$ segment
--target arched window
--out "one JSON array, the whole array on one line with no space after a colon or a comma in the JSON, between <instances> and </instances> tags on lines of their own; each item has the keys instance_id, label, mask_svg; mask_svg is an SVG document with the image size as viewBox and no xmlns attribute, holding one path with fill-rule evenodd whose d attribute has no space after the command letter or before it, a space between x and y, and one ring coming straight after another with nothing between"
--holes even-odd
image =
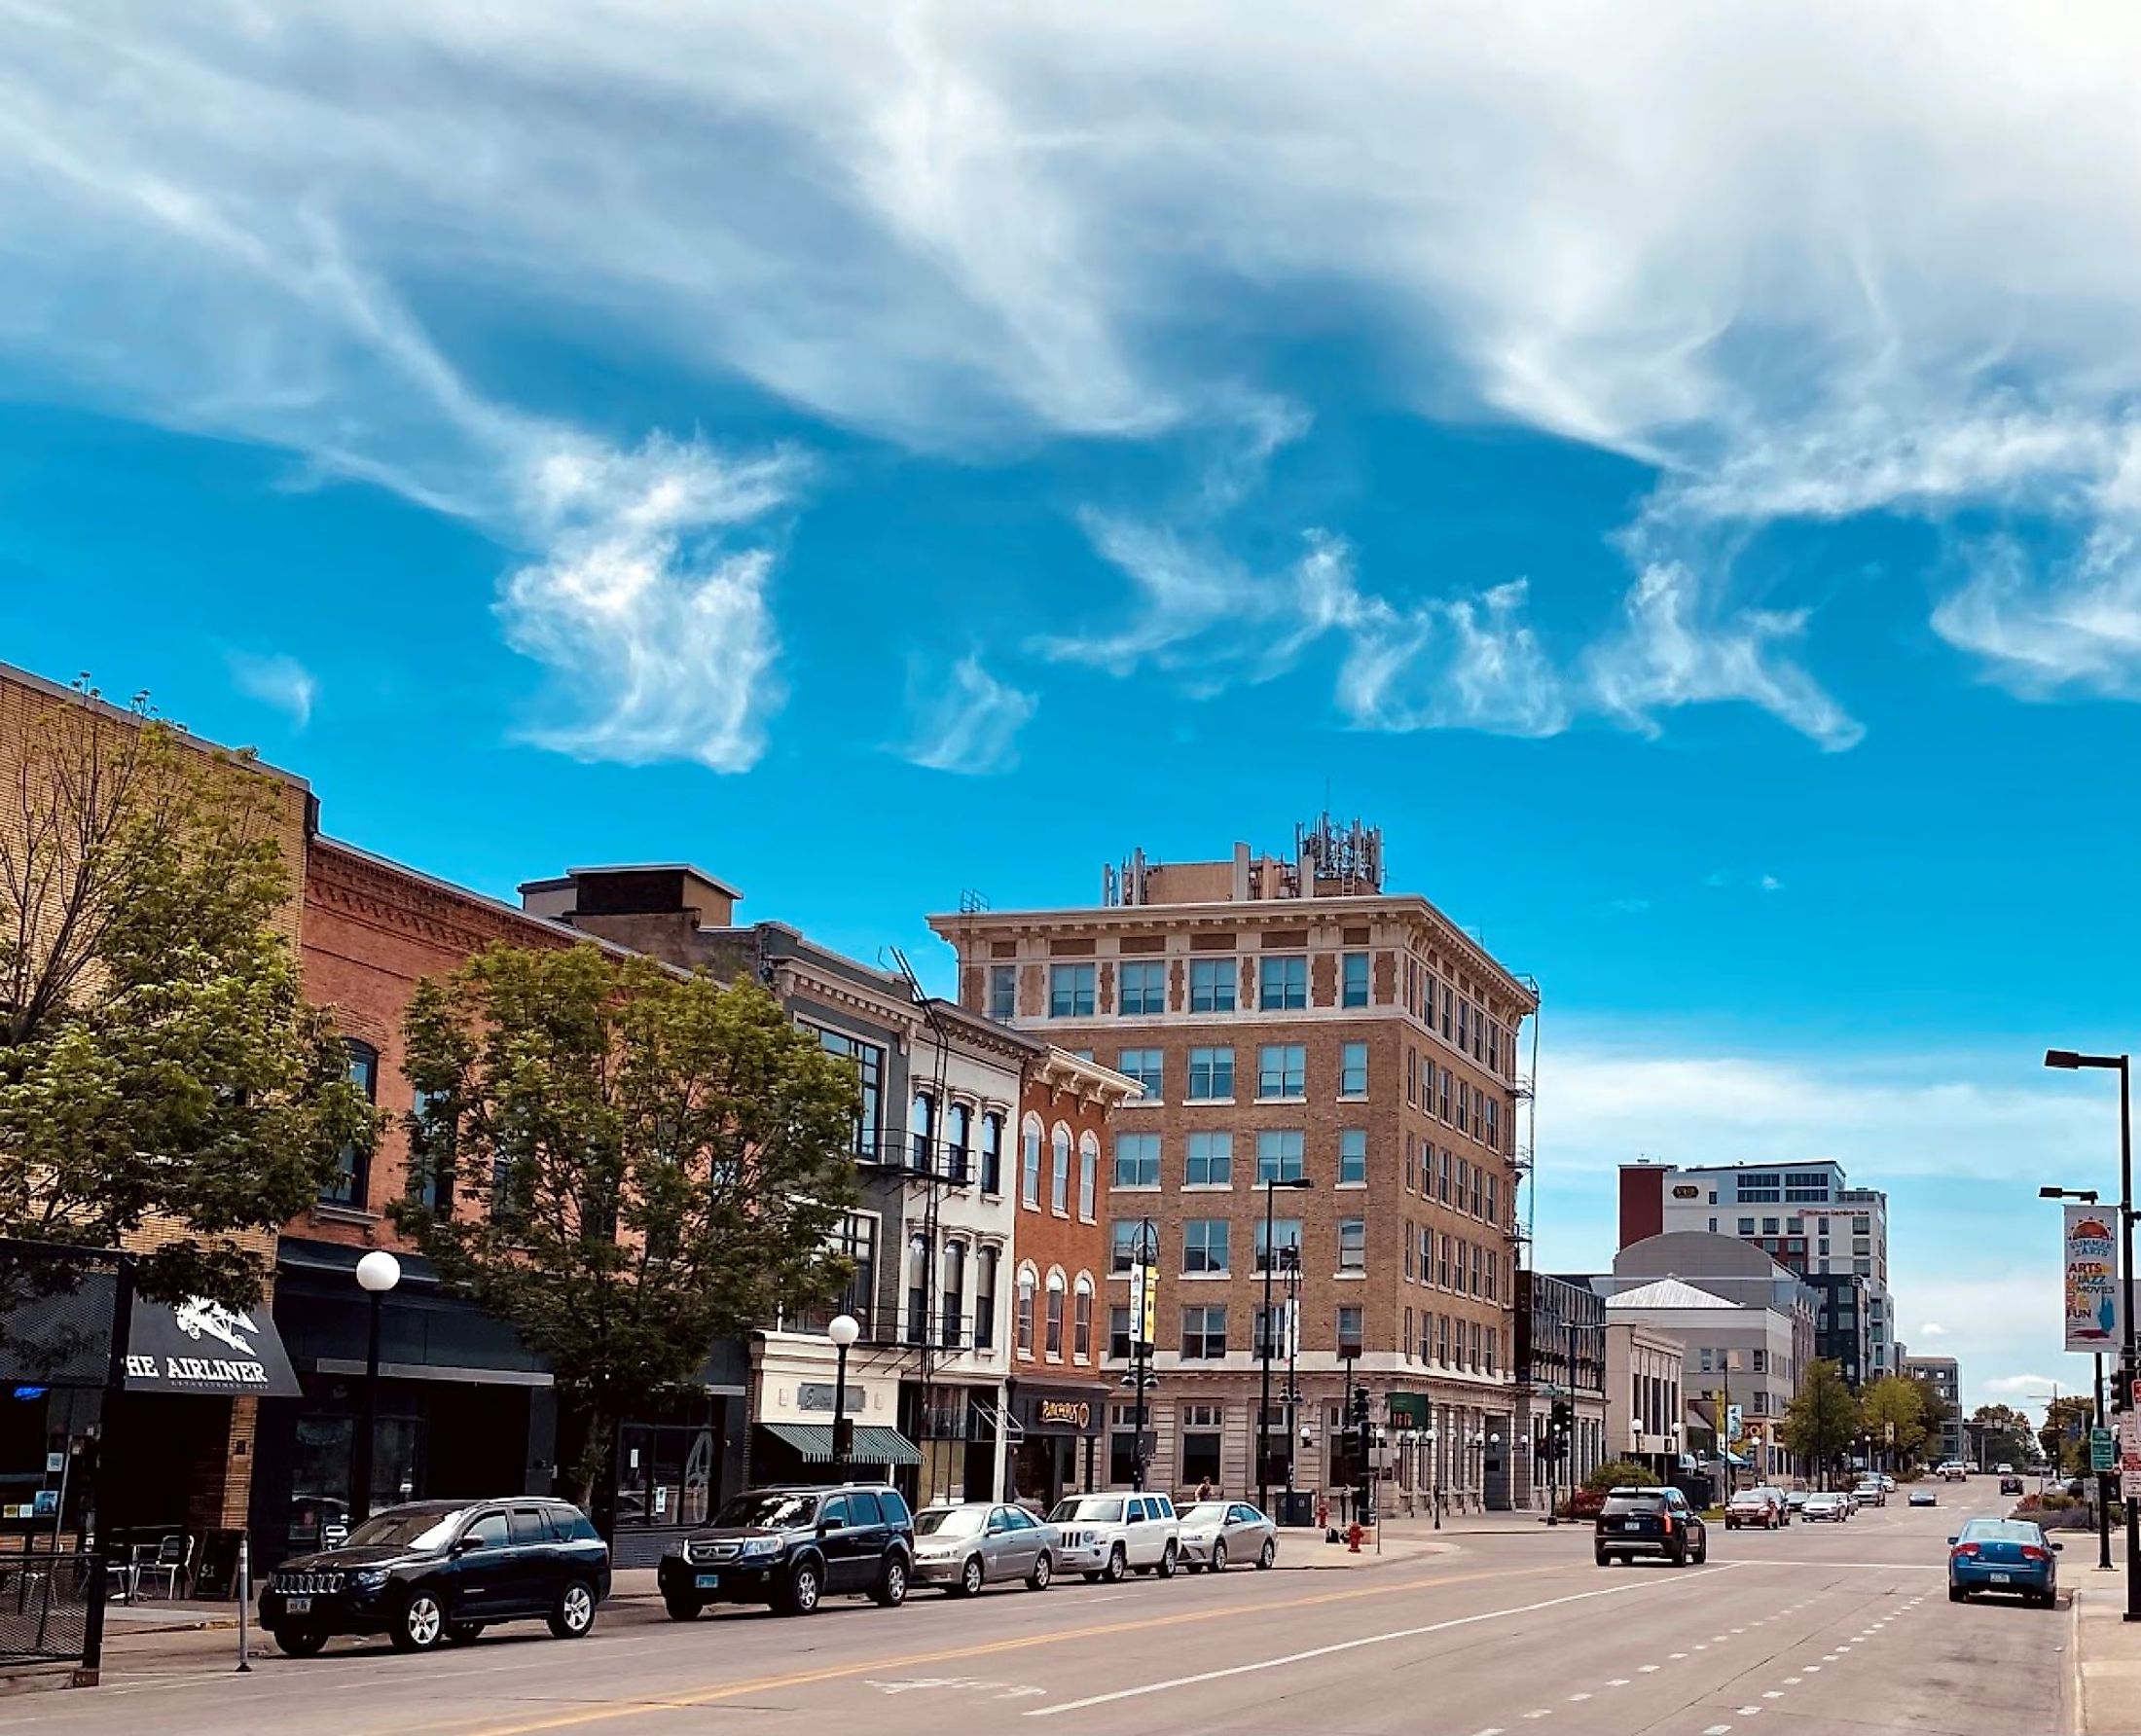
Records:
<instances>
[{"instance_id":1,"label":"arched window","mask_svg":"<svg viewBox=\"0 0 2141 1736\"><path fill-rule=\"evenodd\" d=\"M361 1211L368 1205L368 1154L354 1143L345 1146L321 1188L320 1202ZM345 1037L349 1080L368 1103L376 1103L380 1056L375 1046L354 1037Z\"/></svg>"},{"instance_id":2,"label":"arched window","mask_svg":"<svg viewBox=\"0 0 2141 1736\"><path fill-rule=\"evenodd\" d=\"M1089 1132L1081 1136L1079 1143L1079 1174L1078 1215L1084 1222L1095 1222L1097 1175L1099 1145L1096 1137Z\"/></svg>"},{"instance_id":3,"label":"arched window","mask_svg":"<svg viewBox=\"0 0 2141 1736\"><path fill-rule=\"evenodd\" d=\"M1042 1130L1038 1117L1029 1117L1022 1126L1022 1143L1021 1201L1025 1206L1037 1209L1039 1204Z\"/></svg>"},{"instance_id":4,"label":"arched window","mask_svg":"<svg viewBox=\"0 0 2141 1736\"><path fill-rule=\"evenodd\" d=\"M1069 1212L1070 1163L1071 1143L1069 1128L1059 1123L1054 1130L1052 1139L1051 1205L1055 1213L1066 1216Z\"/></svg>"},{"instance_id":5,"label":"arched window","mask_svg":"<svg viewBox=\"0 0 2141 1736\"><path fill-rule=\"evenodd\" d=\"M1073 1349L1075 1359L1082 1364L1091 1360L1095 1288L1092 1274L1080 1271L1075 1282Z\"/></svg>"},{"instance_id":6,"label":"arched window","mask_svg":"<svg viewBox=\"0 0 2141 1736\"><path fill-rule=\"evenodd\" d=\"M1060 1269L1052 1269L1047 1278L1044 1350L1048 1358L1060 1360L1063 1354L1063 1342L1066 1285L1064 1275Z\"/></svg>"},{"instance_id":7,"label":"arched window","mask_svg":"<svg viewBox=\"0 0 2141 1736\"><path fill-rule=\"evenodd\" d=\"M1000 1195L1002 1187L1001 1172L1003 1120L1000 1115L993 1112L983 1115L981 1137L981 1186L984 1192L993 1195Z\"/></svg>"},{"instance_id":8,"label":"arched window","mask_svg":"<svg viewBox=\"0 0 2141 1736\"><path fill-rule=\"evenodd\" d=\"M935 1136L935 1099L930 1093L918 1091L913 1099L910 1120L910 1133L912 1145L911 1168L918 1172L927 1173L932 1167L932 1158Z\"/></svg>"},{"instance_id":9,"label":"arched window","mask_svg":"<svg viewBox=\"0 0 2141 1736\"><path fill-rule=\"evenodd\" d=\"M946 1146L947 1174L954 1184L964 1185L972 1179L969 1164L969 1136L971 1112L966 1104L954 1103L946 1113Z\"/></svg>"},{"instance_id":10,"label":"arched window","mask_svg":"<svg viewBox=\"0 0 2141 1736\"><path fill-rule=\"evenodd\" d=\"M1019 1267L1017 1278L1015 1347L1017 1355L1030 1359L1034 1355L1036 1275L1034 1267L1029 1264Z\"/></svg>"}]
</instances>

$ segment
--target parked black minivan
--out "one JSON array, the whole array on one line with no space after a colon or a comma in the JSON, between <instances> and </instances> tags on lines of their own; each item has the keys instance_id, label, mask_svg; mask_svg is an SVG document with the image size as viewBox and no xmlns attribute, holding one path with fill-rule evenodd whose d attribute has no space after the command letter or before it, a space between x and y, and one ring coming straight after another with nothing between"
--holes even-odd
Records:
<instances>
[{"instance_id":1,"label":"parked black minivan","mask_svg":"<svg viewBox=\"0 0 2141 1736\"><path fill-rule=\"evenodd\" d=\"M584 1513L562 1501L526 1496L488 1501L429 1501L383 1510L352 1530L343 1545L288 1560L275 1569L260 1597L260 1620L283 1651L299 1657L316 1655L330 1636L385 1634L398 1651L427 1651L443 1642L466 1644L495 1621L545 1618L554 1636L572 1640L586 1635L611 1584L610 1551Z\"/></svg>"}]
</instances>

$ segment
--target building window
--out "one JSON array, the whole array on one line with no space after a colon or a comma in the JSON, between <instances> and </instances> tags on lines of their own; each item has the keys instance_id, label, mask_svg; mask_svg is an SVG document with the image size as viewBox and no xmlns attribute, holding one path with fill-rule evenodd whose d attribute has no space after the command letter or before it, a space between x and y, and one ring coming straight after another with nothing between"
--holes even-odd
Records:
<instances>
[{"instance_id":1,"label":"building window","mask_svg":"<svg viewBox=\"0 0 2141 1736\"><path fill-rule=\"evenodd\" d=\"M1107 1356L1116 1359L1128 1359L1132 1355L1130 1310L1127 1305L1110 1306L1109 1317Z\"/></svg>"},{"instance_id":2,"label":"building window","mask_svg":"<svg viewBox=\"0 0 2141 1736\"><path fill-rule=\"evenodd\" d=\"M1414 1235L1414 1226L1408 1221L1405 1230L1403 1262L1405 1281L1410 1282L1416 1278L1416 1247Z\"/></svg>"},{"instance_id":3,"label":"building window","mask_svg":"<svg viewBox=\"0 0 2141 1736\"><path fill-rule=\"evenodd\" d=\"M1766 1216L1761 1219L1761 1234L1765 1236L1777 1236L1780 1231L1780 1222L1778 1218L1773 1216Z\"/></svg>"},{"instance_id":4,"label":"building window","mask_svg":"<svg viewBox=\"0 0 2141 1736\"><path fill-rule=\"evenodd\" d=\"M427 1157L417 1154L413 1140L407 1175L407 1189L410 1200L441 1215L451 1214L453 1174L443 1152L434 1152ZM436 1095L419 1089L414 1093L412 1115L420 1124L426 1120L437 1099ZM454 1131L449 1126L445 1136L450 1141Z\"/></svg>"},{"instance_id":5,"label":"building window","mask_svg":"<svg viewBox=\"0 0 2141 1736\"><path fill-rule=\"evenodd\" d=\"M1188 1274L1225 1274L1229 1269L1229 1225L1224 1219L1188 1219L1183 1225L1183 1273Z\"/></svg>"},{"instance_id":6,"label":"building window","mask_svg":"<svg viewBox=\"0 0 2141 1736\"><path fill-rule=\"evenodd\" d=\"M1341 955L1341 1003L1345 1008L1365 1007L1369 1002L1369 956L1365 953L1352 952Z\"/></svg>"},{"instance_id":7,"label":"building window","mask_svg":"<svg viewBox=\"0 0 2141 1736\"><path fill-rule=\"evenodd\" d=\"M1083 1221L1091 1222L1095 1220L1098 1156L1098 1143L1092 1134L1081 1135L1079 1149L1079 1216Z\"/></svg>"},{"instance_id":8,"label":"building window","mask_svg":"<svg viewBox=\"0 0 2141 1736\"><path fill-rule=\"evenodd\" d=\"M1040 1123L1034 1118L1029 1118L1022 1127L1021 1178L1021 1200L1024 1205L1037 1210L1039 1202L1042 1134Z\"/></svg>"},{"instance_id":9,"label":"building window","mask_svg":"<svg viewBox=\"0 0 2141 1736\"><path fill-rule=\"evenodd\" d=\"M1181 1311L1181 1338L1180 1356L1183 1361L1223 1358L1226 1354L1227 1310L1224 1305L1184 1307Z\"/></svg>"},{"instance_id":10,"label":"building window","mask_svg":"<svg viewBox=\"0 0 2141 1736\"><path fill-rule=\"evenodd\" d=\"M999 1255L995 1248L982 1248L978 1255L973 1338L976 1349L993 1349L997 1277Z\"/></svg>"},{"instance_id":11,"label":"building window","mask_svg":"<svg viewBox=\"0 0 2141 1736\"><path fill-rule=\"evenodd\" d=\"M1297 1219L1277 1219L1272 1222L1267 1243L1265 1222L1259 1218L1254 1227L1254 1270L1261 1275L1270 1262L1270 1249L1275 1247L1279 1251L1279 1263L1276 1269L1283 1272L1296 1261L1301 1241L1301 1222Z\"/></svg>"},{"instance_id":12,"label":"building window","mask_svg":"<svg viewBox=\"0 0 2141 1736\"><path fill-rule=\"evenodd\" d=\"M1150 1133L1117 1135L1115 1140L1112 1185L1118 1188L1141 1187L1155 1187L1159 1184L1160 1136Z\"/></svg>"},{"instance_id":13,"label":"building window","mask_svg":"<svg viewBox=\"0 0 2141 1736\"><path fill-rule=\"evenodd\" d=\"M1060 1124L1053 1131L1051 1142L1051 1209L1058 1215L1068 1215L1071 1142L1068 1128Z\"/></svg>"},{"instance_id":14,"label":"building window","mask_svg":"<svg viewBox=\"0 0 2141 1736\"><path fill-rule=\"evenodd\" d=\"M1117 1070L1139 1082L1144 1089L1143 1103L1156 1103L1162 1099L1164 1079L1164 1059L1162 1051L1155 1049L1131 1049L1120 1052Z\"/></svg>"},{"instance_id":15,"label":"building window","mask_svg":"<svg viewBox=\"0 0 2141 1736\"><path fill-rule=\"evenodd\" d=\"M1165 1013L1164 961L1122 962L1119 966L1119 1012L1124 1015L1157 1015Z\"/></svg>"},{"instance_id":16,"label":"building window","mask_svg":"<svg viewBox=\"0 0 2141 1736\"><path fill-rule=\"evenodd\" d=\"M1345 1305L1336 1310L1337 1344L1341 1347L1361 1345L1362 1341L1363 1309L1357 1305Z\"/></svg>"},{"instance_id":17,"label":"building window","mask_svg":"<svg viewBox=\"0 0 2141 1736\"><path fill-rule=\"evenodd\" d=\"M1454 989L1445 983L1441 988L1440 1033L1446 1042L1451 1038L1452 1033L1454 999Z\"/></svg>"},{"instance_id":18,"label":"building window","mask_svg":"<svg viewBox=\"0 0 2141 1736\"><path fill-rule=\"evenodd\" d=\"M1217 1484L1220 1476L1222 1434L1222 1409L1217 1405L1197 1404L1184 1407L1181 1423L1181 1483L1188 1488L1202 1483Z\"/></svg>"},{"instance_id":19,"label":"building window","mask_svg":"<svg viewBox=\"0 0 2141 1736\"><path fill-rule=\"evenodd\" d=\"M1122 1406L1117 1408L1124 1413L1119 1427L1110 1430L1109 1441L1109 1481L1120 1488L1136 1480L1140 1455L1140 1443L1133 1425L1134 1407Z\"/></svg>"},{"instance_id":20,"label":"building window","mask_svg":"<svg viewBox=\"0 0 2141 1736\"><path fill-rule=\"evenodd\" d=\"M1047 1280L1046 1288L1044 1352L1049 1358L1060 1360L1062 1356L1066 1291L1064 1278L1060 1272L1051 1272Z\"/></svg>"},{"instance_id":21,"label":"building window","mask_svg":"<svg viewBox=\"0 0 2141 1736\"><path fill-rule=\"evenodd\" d=\"M997 1195L1001 1193L1001 1166L1003 1122L1001 1116L994 1113L985 1113L982 1119L981 1149L981 1187L985 1193Z\"/></svg>"},{"instance_id":22,"label":"building window","mask_svg":"<svg viewBox=\"0 0 2141 1736\"><path fill-rule=\"evenodd\" d=\"M361 1210L368 1202L369 1161L367 1152L352 1142L339 1152L335 1168L322 1185L320 1196L321 1203ZM376 1104L380 1052L372 1045L355 1038L345 1038L348 1078L369 1104Z\"/></svg>"},{"instance_id":23,"label":"building window","mask_svg":"<svg viewBox=\"0 0 2141 1736\"><path fill-rule=\"evenodd\" d=\"M1368 1092L1368 1046L1363 1040L1342 1044L1339 1094L1345 1097L1365 1097Z\"/></svg>"},{"instance_id":24,"label":"building window","mask_svg":"<svg viewBox=\"0 0 2141 1736\"><path fill-rule=\"evenodd\" d=\"M964 1275L966 1248L962 1243L948 1240L944 1248L941 1308L943 1346L956 1349L962 1344L964 1337Z\"/></svg>"},{"instance_id":25,"label":"building window","mask_svg":"<svg viewBox=\"0 0 2141 1736\"><path fill-rule=\"evenodd\" d=\"M1090 1362L1092 1354L1094 1289L1091 1278L1082 1272L1078 1277L1073 1296L1073 1356L1078 1362Z\"/></svg>"},{"instance_id":26,"label":"building window","mask_svg":"<svg viewBox=\"0 0 2141 1736\"><path fill-rule=\"evenodd\" d=\"M1187 1136L1185 1174L1185 1184L1191 1186L1223 1187L1231 1185L1232 1134L1224 1131L1192 1133Z\"/></svg>"},{"instance_id":27,"label":"building window","mask_svg":"<svg viewBox=\"0 0 2141 1736\"><path fill-rule=\"evenodd\" d=\"M1192 1047L1189 1052L1188 1098L1193 1101L1232 1101L1235 1088L1235 1063L1233 1047Z\"/></svg>"},{"instance_id":28,"label":"building window","mask_svg":"<svg viewBox=\"0 0 2141 1736\"><path fill-rule=\"evenodd\" d=\"M1451 1196L1451 1180L1452 1153L1445 1147L1438 1154L1437 1198L1440 1203L1448 1204Z\"/></svg>"},{"instance_id":29,"label":"building window","mask_svg":"<svg viewBox=\"0 0 2141 1736\"><path fill-rule=\"evenodd\" d=\"M831 1030L820 1029L817 1033L821 1047L830 1053L847 1058L857 1067L860 1096L854 1130L853 1150L866 1159L877 1162L879 1155L884 1062L884 1048Z\"/></svg>"},{"instance_id":30,"label":"building window","mask_svg":"<svg viewBox=\"0 0 2141 1736\"><path fill-rule=\"evenodd\" d=\"M1022 1357L1030 1358L1034 1356L1034 1339L1036 1280L1032 1266L1021 1266L1017 1278L1015 1338L1015 1352Z\"/></svg>"},{"instance_id":31,"label":"building window","mask_svg":"<svg viewBox=\"0 0 2141 1736\"><path fill-rule=\"evenodd\" d=\"M1195 1012L1233 1012L1236 1006L1236 964L1233 958L1195 958L1189 964L1190 1011Z\"/></svg>"},{"instance_id":32,"label":"building window","mask_svg":"<svg viewBox=\"0 0 2141 1736\"><path fill-rule=\"evenodd\" d=\"M956 1185L964 1185L972 1178L970 1169L970 1139L971 1111L965 1104L954 1103L947 1109L945 1144L948 1176Z\"/></svg>"},{"instance_id":33,"label":"building window","mask_svg":"<svg viewBox=\"0 0 2141 1736\"><path fill-rule=\"evenodd\" d=\"M1016 983L1016 966L1007 964L999 964L989 967L988 1014L991 1018L999 1022L1008 1022L1015 1016Z\"/></svg>"},{"instance_id":34,"label":"building window","mask_svg":"<svg viewBox=\"0 0 2141 1736\"><path fill-rule=\"evenodd\" d=\"M1257 1133L1257 1181L1259 1186L1267 1182L1299 1180L1303 1175L1304 1134L1298 1130L1262 1130Z\"/></svg>"},{"instance_id":35,"label":"building window","mask_svg":"<svg viewBox=\"0 0 2141 1736\"><path fill-rule=\"evenodd\" d=\"M1259 1049L1258 1095L1259 1100L1284 1099L1299 1099L1305 1096L1305 1047L1300 1045L1266 1045Z\"/></svg>"},{"instance_id":36,"label":"building window","mask_svg":"<svg viewBox=\"0 0 2141 1736\"><path fill-rule=\"evenodd\" d=\"M1095 966L1092 962L1053 964L1050 968L1050 1018L1091 1018L1095 1004Z\"/></svg>"},{"instance_id":37,"label":"building window","mask_svg":"<svg viewBox=\"0 0 2141 1736\"><path fill-rule=\"evenodd\" d=\"M1259 1010L1302 1010L1307 1006L1307 958L1297 955L1267 957L1259 960Z\"/></svg>"},{"instance_id":38,"label":"building window","mask_svg":"<svg viewBox=\"0 0 2141 1736\"><path fill-rule=\"evenodd\" d=\"M1742 1237L1750 1237L1756 1234L1757 1228L1757 1220L1749 1215L1737 1218L1737 1234Z\"/></svg>"},{"instance_id":39,"label":"building window","mask_svg":"<svg viewBox=\"0 0 2141 1736\"><path fill-rule=\"evenodd\" d=\"M1338 1180L1341 1185L1365 1183L1367 1175L1367 1137L1365 1129L1345 1129L1340 1132L1338 1139Z\"/></svg>"},{"instance_id":40,"label":"building window","mask_svg":"<svg viewBox=\"0 0 2141 1736\"><path fill-rule=\"evenodd\" d=\"M1116 1274L1127 1274L1132 1270L1143 1230L1142 1220L1114 1220L1110 1227L1110 1272Z\"/></svg>"},{"instance_id":41,"label":"building window","mask_svg":"<svg viewBox=\"0 0 2141 1736\"><path fill-rule=\"evenodd\" d=\"M1365 1271L1365 1219L1348 1218L1339 1220L1338 1250L1338 1271L1346 1273Z\"/></svg>"}]
</instances>

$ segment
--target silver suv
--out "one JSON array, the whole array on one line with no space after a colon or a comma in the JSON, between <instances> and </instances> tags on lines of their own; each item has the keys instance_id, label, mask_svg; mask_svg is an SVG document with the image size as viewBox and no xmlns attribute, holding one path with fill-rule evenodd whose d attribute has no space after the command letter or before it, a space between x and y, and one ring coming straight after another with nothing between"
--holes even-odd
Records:
<instances>
[{"instance_id":1,"label":"silver suv","mask_svg":"<svg viewBox=\"0 0 2141 1736\"><path fill-rule=\"evenodd\" d=\"M1087 1580L1120 1581L1130 1571L1172 1578L1179 1561L1179 1522L1171 1499L1167 1495L1116 1493L1066 1496L1048 1517L1059 1533L1058 1566L1063 1572L1081 1572Z\"/></svg>"}]
</instances>

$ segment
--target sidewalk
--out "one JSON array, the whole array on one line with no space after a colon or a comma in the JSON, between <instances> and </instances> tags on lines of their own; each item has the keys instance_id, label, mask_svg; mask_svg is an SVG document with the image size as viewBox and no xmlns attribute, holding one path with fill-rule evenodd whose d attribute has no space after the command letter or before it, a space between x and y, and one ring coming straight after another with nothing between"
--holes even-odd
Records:
<instances>
[{"instance_id":1,"label":"sidewalk","mask_svg":"<svg viewBox=\"0 0 2141 1736\"><path fill-rule=\"evenodd\" d=\"M2124 1623L2125 1590L2122 1575L2093 1575L2074 1591L2074 1690L2078 1699L2078 1729L2091 1736L2128 1736L2141 1731L2141 1624Z\"/></svg>"}]
</instances>

